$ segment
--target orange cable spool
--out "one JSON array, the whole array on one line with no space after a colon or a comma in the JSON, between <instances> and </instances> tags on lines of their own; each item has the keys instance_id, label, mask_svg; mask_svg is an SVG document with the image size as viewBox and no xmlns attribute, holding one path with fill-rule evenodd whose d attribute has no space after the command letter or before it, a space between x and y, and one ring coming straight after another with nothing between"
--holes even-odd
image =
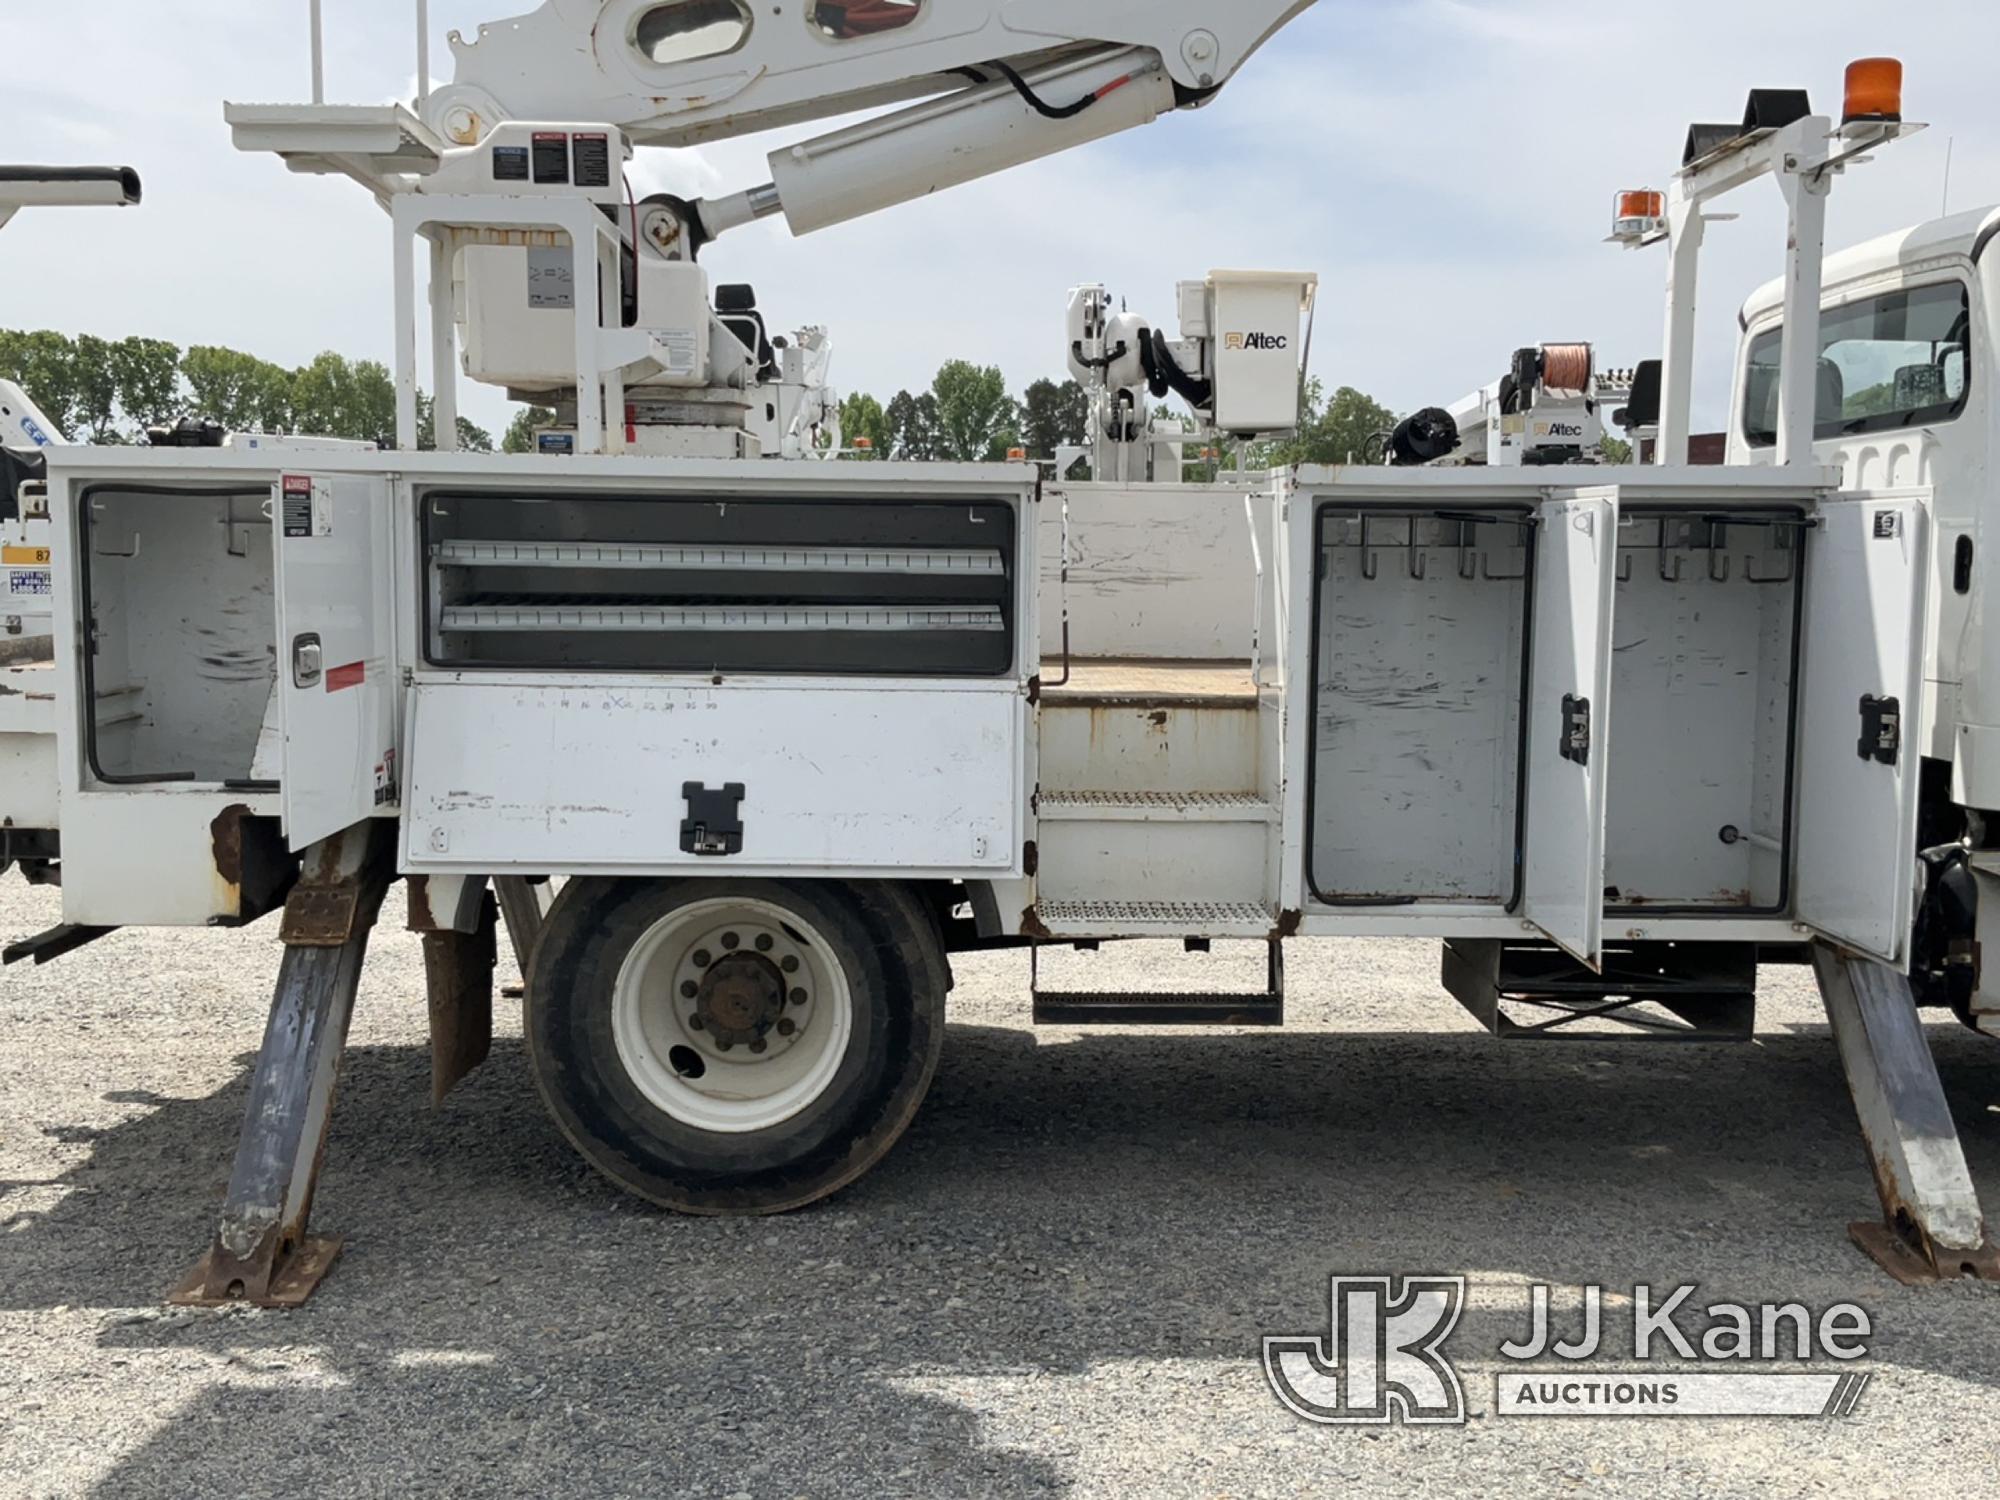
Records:
<instances>
[{"instance_id":1,"label":"orange cable spool","mask_svg":"<svg viewBox=\"0 0 2000 1500\"><path fill-rule=\"evenodd\" d=\"M1543 365L1542 383L1550 389L1582 391L1588 387L1593 373L1593 350L1589 344L1545 345L1542 351Z\"/></svg>"}]
</instances>

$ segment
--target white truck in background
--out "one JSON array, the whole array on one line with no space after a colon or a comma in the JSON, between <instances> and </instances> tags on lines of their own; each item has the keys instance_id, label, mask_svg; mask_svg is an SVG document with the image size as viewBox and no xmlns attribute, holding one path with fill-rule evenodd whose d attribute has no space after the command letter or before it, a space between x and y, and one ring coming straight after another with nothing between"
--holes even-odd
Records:
<instances>
[{"instance_id":1,"label":"white truck in background","mask_svg":"<svg viewBox=\"0 0 2000 1500\"><path fill-rule=\"evenodd\" d=\"M1316 277L1223 271L1181 288L1179 340L1123 316L1093 287L1071 302L1070 357L1093 391L1095 481L1050 485L1032 466L752 462L747 394L759 365L696 255L734 227L780 213L800 235L1204 104L1310 0L1077 4L1075 0L866 0L758 12L738 0L556 0L455 43L455 84L401 105L231 105L238 146L366 186L395 226L397 448L376 454L276 438L215 448L50 449L46 479L22 486L53 527L53 798L65 924L7 952L42 962L127 925L241 924L281 910L284 955L233 1174L212 1245L177 1297L290 1305L311 1293L339 1246L306 1230L358 970L389 884L402 878L425 950L437 1096L486 1057L499 909L527 977L524 1022L536 1083L562 1131L609 1178L652 1201L704 1215L785 1211L834 1193L877 1163L913 1120L938 1061L954 952L1024 947L1038 1024L1282 1025L1285 944L1324 936L1438 939L1447 987L1498 1037L1541 1039L1608 1021L1679 1042L1749 1037L1760 956L1811 953L1854 1091L1884 1214L1856 1237L1900 1277L2000 1276L1906 978L1931 908L1915 874L1924 763L1903 730L1922 710L1935 526L1929 490L1859 484L1817 459L1807 389L1817 360L1824 197L1847 164L1915 129L1873 95L1827 117L1800 95L1755 94L1744 123L1698 133L1648 236L1673 242L1657 466L1340 466L1159 483L1144 399L1162 381L1195 413L1190 442L1271 436L1296 419ZM1694 272L1706 204L1769 177L1790 205L1773 461L1716 470L1686 465ZM1268 983L1250 994L1101 994L1042 986L1042 954L1137 938L1262 943ZM897 104L888 114L772 154L770 182L715 200L634 203L620 180L628 153ZM523 457L454 452L459 374L556 394L565 444ZM416 452L418 350L429 350L440 452ZM417 302L419 249L432 265L428 331ZM567 278L509 252L557 249Z\"/></svg>"}]
</instances>

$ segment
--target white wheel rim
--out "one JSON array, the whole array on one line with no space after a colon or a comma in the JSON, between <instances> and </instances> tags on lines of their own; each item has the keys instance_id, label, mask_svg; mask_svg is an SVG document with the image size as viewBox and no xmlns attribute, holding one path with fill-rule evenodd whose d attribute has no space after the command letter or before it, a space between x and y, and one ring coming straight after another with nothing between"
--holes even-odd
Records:
<instances>
[{"instance_id":1,"label":"white wheel rim","mask_svg":"<svg viewBox=\"0 0 2000 1500\"><path fill-rule=\"evenodd\" d=\"M827 1091L839 1069L853 1030L853 1000L846 974L827 939L795 912L755 898L717 898L681 906L651 927L626 955L613 990L613 1032L619 1058L632 1082L647 1100L685 1126L721 1134L745 1134L774 1128L805 1112Z\"/></svg>"}]
</instances>

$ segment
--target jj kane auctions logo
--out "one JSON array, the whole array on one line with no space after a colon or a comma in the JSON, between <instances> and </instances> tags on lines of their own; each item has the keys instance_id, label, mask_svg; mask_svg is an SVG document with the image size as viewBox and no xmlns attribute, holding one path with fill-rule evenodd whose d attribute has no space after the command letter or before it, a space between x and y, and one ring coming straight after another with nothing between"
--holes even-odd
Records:
<instances>
[{"instance_id":1,"label":"jj kane auctions logo","mask_svg":"<svg viewBox=\"0 0 2000 1500\"><path fill-rule=\"evenodd\" d=\"M1503 1360L1545 1366L1534 1370L1503 1368L1496 1378L1494 1410L1498 1416L1847 1416L1854 1411L1870 1377L1850 1370L1825 1373L1747 1368L1759 1363L1829 1359L1843 1364L1864 1358L1872 1329L1866 1310L1844 1302L1815 1315L1800 1303L1691 1305L1698 1288L1685 1285L1663 1296L1643 1284L1623 1298L1634 1309L1630 1358L1640 1369L1586 1370L1583 1364L1606 1354L1603 1287L1586 1286L1574 1339L1561 1337L1554 1326L1549 1285L1531 1287L1528 1331L1498 1349ZM1308 1422L1330 1425L1463 1425L1468 1415L1464 1384L1445 1348L1467 1305L1466 1277L1335 1277L1331 1280L1329 1334L1265 1338L1263 1349L1265 1375L1281 1404ZM1697 1366L1669 1370L1644 1364L1667 1358Z\"/></svg>"}]
</instances>

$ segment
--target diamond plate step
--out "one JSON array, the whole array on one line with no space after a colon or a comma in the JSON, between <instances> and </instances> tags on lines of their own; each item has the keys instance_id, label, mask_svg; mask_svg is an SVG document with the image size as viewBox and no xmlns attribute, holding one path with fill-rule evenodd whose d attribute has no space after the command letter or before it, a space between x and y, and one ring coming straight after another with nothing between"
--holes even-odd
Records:
<instances>
[{"instance_id":1,"label":"diamond plate step","mask_svg":"<svg viewBox=\"0 0 2000 1500\"><path fill-rule=\"evenodd\" d=\"M1165 937L1261 938L1270 936L1276 921L1273 911L1259 902L1052 901L1040 903L1035 912L1050 937Z\"/></svg>"}]
</instances>

